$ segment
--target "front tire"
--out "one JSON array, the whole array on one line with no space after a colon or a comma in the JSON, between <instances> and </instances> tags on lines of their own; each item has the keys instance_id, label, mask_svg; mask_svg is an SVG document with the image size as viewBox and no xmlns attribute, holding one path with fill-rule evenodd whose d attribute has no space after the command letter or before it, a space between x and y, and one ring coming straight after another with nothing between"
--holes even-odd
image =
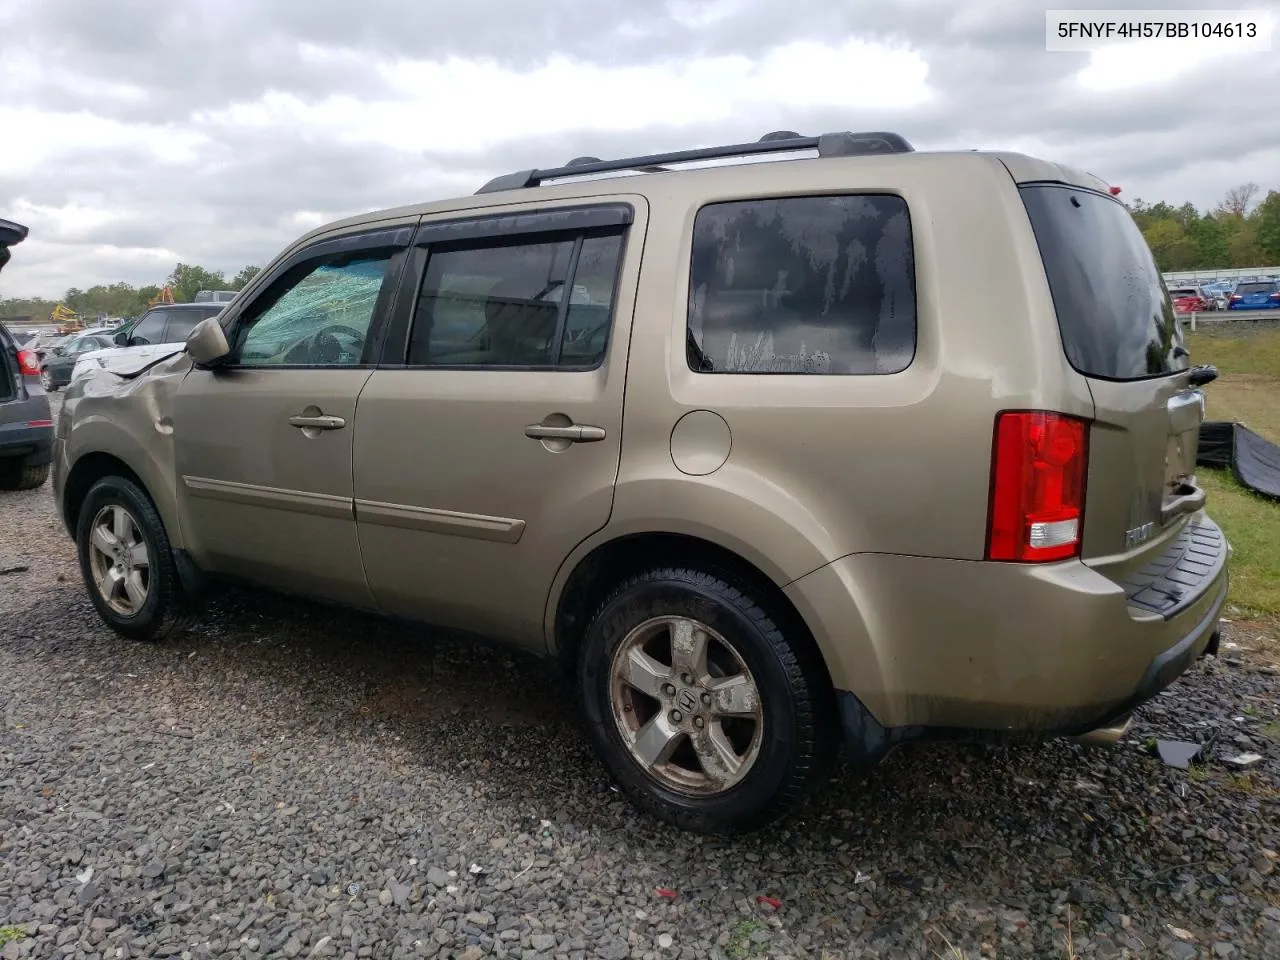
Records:
<instances>
[{"instance_id":1,"label":"front tire","mask_svg":"<svg viewBox=\"0 0 1280 960\"><path fill-rule=\"evenodd\" d=\"M100 616L116 632L135 641L159 641L188 625L193 609L184 594L164 525L148 495L130 479L118 476L107 476L94 483L79 510L76 538L81 572L91 600Z\"/></svg>"},{"instance_id":2,"label":"front tire","mask_svg":"<svg viewBox=\"0 0 1280 960\"><path fill-rule=\"evenodd\" d=\"M701 833L743 833L767 826L793 810L827 778L834 758L836 719L829 682L815 651L765 599L706 570L673 567L649 570L622 583L606 598L584 637L578 668L580 695L593 744L618 784L638 807L677 827Z\"/></svg>"}]
</instances>

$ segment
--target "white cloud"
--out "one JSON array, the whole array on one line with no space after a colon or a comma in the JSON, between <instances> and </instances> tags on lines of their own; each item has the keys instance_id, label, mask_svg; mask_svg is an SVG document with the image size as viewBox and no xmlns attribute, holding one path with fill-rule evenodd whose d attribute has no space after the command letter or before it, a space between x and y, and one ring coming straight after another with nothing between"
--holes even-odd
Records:
<instances>
[{"instance_id":1,"label":"white cloud","mask_svg":"<svg viewBox=\"0 0 1280 960\"><path fill-rule=\"evenodd\" d=\"M157 283L179 259L233 272L246 263L262 262L302 232L333 218L384 206L470 193L492 175L587 154L605 157L755 139L768 130L898 129L920 148L1012 148L1083 167L1125 187L1125 195L1212 204L1233 184L1249 179L1278 188L1280 134L1270 122L1280 63L1275 53L1233 55L1158 46L1084 54L1046 53L1043 10L985 0L915 0L853 5L820 0L592 0L546 0L535 6L503 0L406 5L400 0L304 0L143 0L99 5L77 0L0 0L0 213L28 222L33 232L0 279L0 296L43 294L114 280Z\"/></svg>"},{"instance_id":2,"label":"white cloud","mask_svg":"<svg viewBox=\"0 0 1280 960\"><path fill-rule=\"evenodd\" d=\"M400 150L469 153L500 143L571 131L621 132L674 122L683 126L723 121L755 111L801 106L886 111L916 107L931 100L924 59L910 51L853 40L836 45L799 41L774 50L757 63L741 55L637 66L606 66L557 57L535 70L521 71L489 61L452 58L440 62L401 60L384 68L384 74L399 97L370 102L339 94L310 104L295 95L272 91L255 101L194 114L193 123L214 135L219 128L240 127L390 147Z\"/></svg>"}]
</instances>

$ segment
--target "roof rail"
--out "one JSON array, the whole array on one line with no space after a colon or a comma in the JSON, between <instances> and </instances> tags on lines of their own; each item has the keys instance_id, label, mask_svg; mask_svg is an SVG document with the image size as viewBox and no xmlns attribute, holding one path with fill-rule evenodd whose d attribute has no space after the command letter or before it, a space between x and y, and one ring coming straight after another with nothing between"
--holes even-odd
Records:
<instances>
[{"instance_id":1,"label":"roof rail","mask_svg":"<svg viewBox=\"0 0 1280 960\"><path fill-rule=\"evenodd\" d=\"M914 148L899 134L888 132L835 132L807 138L791 131L776 131L764 135L758 142L733 144L611 160L587 156L576 157L563 167L524 170L496 177L480 188L477 195L538 186L548 180L618 171L665 172L670 164L813 150L822 158L912 152Z\"/></svg>"}]
</instances>

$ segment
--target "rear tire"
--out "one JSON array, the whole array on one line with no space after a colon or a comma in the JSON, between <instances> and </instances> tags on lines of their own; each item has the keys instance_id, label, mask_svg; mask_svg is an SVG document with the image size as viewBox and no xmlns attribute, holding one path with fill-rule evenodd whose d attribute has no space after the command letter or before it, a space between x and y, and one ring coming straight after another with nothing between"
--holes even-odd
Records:
<instances>
[{"instance_id":1,"label":"rear tire","mask_svg":"<svg viewBox=\"0 0 1280 960\"><path fill-rule=\"evenodd\" d=\"M38 466L22 466L21 460L11 464L0 464L0 490L13 491L19 491L35 489L43 485L48 478L50 471L50 465L46 464Z\"/></svg>"},{"instance_id":2,"label":"rear tire","mask_svg":"<svg viewBox=\"0 0 1280 960\"><path fill-rule=\"evenodd\" d=\"M48 393L56 392L58 388L53 382L51 376L46 368L41 368L40 373L40 379L43 389Z\"/></svg>"},{"instance_id":3,"label":"rear tire","mask_svg":"<svg viewBox=\"0 0 1280 960\"><path fill-rule=\"evenodd\" d=\"M189 625L194 616L193 608L184 592L164 525L148 495L137 484L123 477L111 475L98 480L90 489L79 510L76 534L80 568L88 594L101 618L120 635L139 641L160 641Z\"/></svg>"},{"instance_id":4,"label":"rear tire","mask_svg":"<svg viewBox=\"0 0 1280 960\"><path fill-rule=\"evenodd\" d=\"M584 636L578 667L579 692L593 745L622 790L637 807L677 827L701 833L743 833L763 828L790 813L828 777L836 752L838 723L832 693L824 668L808 640L789 628L789 619L772 610L767 599L712 573L694 568L670 567L649 570L622 583L604 601Z\"/></svg>"}]
</instances>

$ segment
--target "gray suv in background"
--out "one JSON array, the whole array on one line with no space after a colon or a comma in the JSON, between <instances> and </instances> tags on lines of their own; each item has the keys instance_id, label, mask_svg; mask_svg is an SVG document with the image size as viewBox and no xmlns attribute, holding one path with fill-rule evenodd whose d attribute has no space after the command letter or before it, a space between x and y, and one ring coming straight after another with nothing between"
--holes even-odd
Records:
<instances>
[{"instance_id":1,"label":"gray suv in background","mask_svg":"<svg viewBox=\"0 0 1280 960\"><path fill-rule=\"evenodd\" d=\"M10 331L0 323L0 490L18 490L38 487L48 478L53 435L53 425L48 397L41 385L39 362L34 352L20 348ZM26 238L29 229L11 221L0 219L0 271L11 257L10 248Z\"/></svg>"}]
</instances>

